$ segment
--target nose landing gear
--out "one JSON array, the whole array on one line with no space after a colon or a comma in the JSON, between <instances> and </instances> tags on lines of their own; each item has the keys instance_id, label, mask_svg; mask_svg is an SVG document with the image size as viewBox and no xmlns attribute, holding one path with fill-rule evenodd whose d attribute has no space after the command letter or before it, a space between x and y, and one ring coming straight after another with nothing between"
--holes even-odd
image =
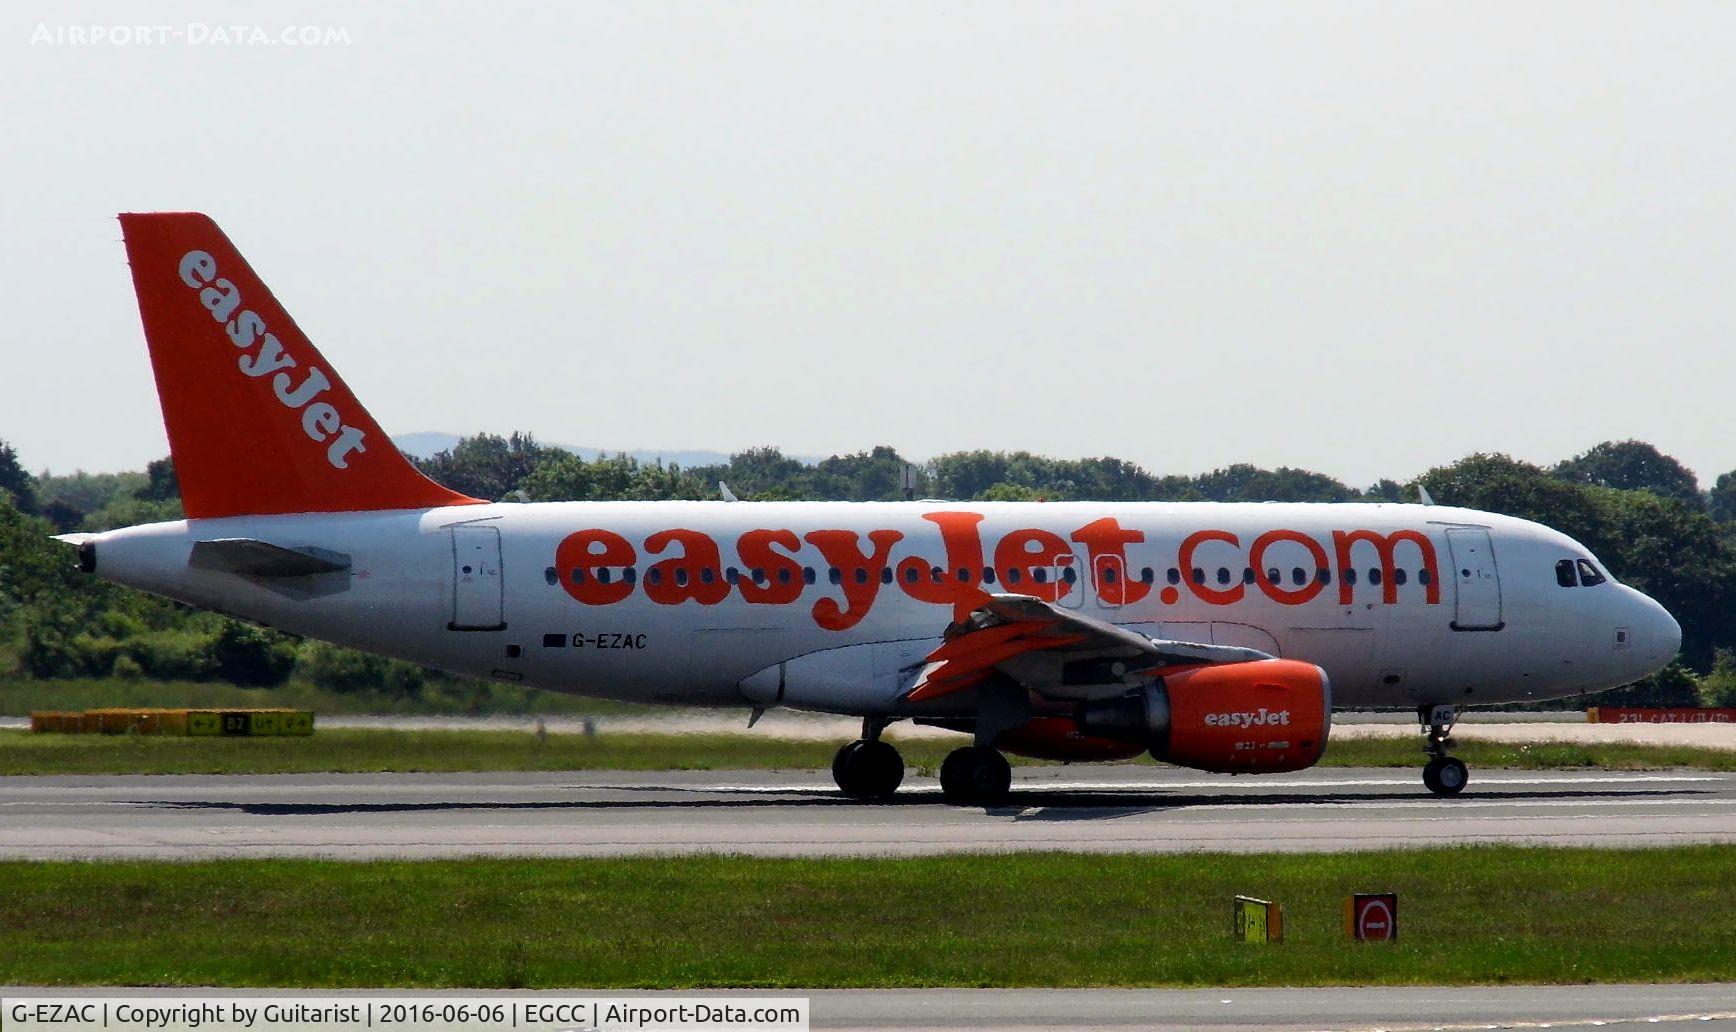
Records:
<instances>
[{"instance_id":1,"label":"nose landing gear","mask_svg":"<svg viewBox=\"0 0 1736 1032\"><path fill-rule=\"evenodd\" d=\"M1425 751L1430 758L1423 771L1423 783L1433 793L1440 796L1453 796L1460 793L1468 781L1468 768L1462 761L1447 754L1452 743L1449 736L1459 717L1454 706L1423 706L1419 710L1419 721L1423 726L1426 736Z\"/></svg>"},{"instance_id":2,"label":"nose landing gear","mask_svg":"<svg viewBox=\"0 0 1736 1032\"><path fill-rule=\"evenodd\" d=\"M832 769L835 781L844 795L856 799L883 799L892 796L902 781L905 770L903 760L895 747L879 738L887 722L865 717L863 727L863 737L842 747L834 758Z\"/></svg>"}]
</instances>

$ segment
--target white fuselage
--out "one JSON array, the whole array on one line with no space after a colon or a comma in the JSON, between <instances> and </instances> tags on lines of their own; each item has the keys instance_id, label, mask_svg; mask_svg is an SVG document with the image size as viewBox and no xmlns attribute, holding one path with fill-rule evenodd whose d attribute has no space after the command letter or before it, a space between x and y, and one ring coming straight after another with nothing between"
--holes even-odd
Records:
<instances>
[{"instance_id":1,"label":"white fuselage","mask_svg":"<svg viewBox=\"0 0 1736 1032\"><path fill-rule=\"evenodd\" d=\"M457 672L589 695L687 705L778 705L864 715L949 715L970 711L969 693L913 708L902 696L946 627L982 592L1040 594L1090 617L1163 639L1237 645L1318 664L1329 674L1337 708L1473 705L1558 697L1620 686L1664 666L1679 647L1679 627L1657 602L1616 582L1562 584L1557 563L1595 559L1577 542L1536 523L1471 510L1407 504L622 502L471 505L426 510L193 520L116 530L95 539L96 573L118 582L290 631ZM256 577L188 566L193 541L244 538L347 555L348 571L300 577Z\"/></svg>"}]
</instances>

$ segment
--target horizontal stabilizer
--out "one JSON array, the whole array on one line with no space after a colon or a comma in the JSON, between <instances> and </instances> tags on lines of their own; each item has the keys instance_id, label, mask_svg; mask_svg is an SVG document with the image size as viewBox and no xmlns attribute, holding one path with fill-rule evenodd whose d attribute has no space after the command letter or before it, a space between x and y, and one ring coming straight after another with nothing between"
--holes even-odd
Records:
<instances>
[{"instance_id":1,"label":"horizontal stabilizer","mask_svg":"<svg viewBox=\"0 0 1736 1032\"><path fill-rule=\"evenodd\" d=\"M269 578L307 576L345 571L351 567L349 555L312 547L291 548L254 539L232 538L194 542L189 564L195 568L217 570L249 576Z\"/></svg>"}]
</instances>

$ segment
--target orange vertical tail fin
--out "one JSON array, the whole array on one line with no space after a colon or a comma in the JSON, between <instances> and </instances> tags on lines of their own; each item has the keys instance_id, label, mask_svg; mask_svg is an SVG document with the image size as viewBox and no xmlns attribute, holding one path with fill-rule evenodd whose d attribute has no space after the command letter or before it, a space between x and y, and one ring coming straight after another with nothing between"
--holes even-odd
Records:
<instances>
[{"instance_id":1,"label":"orange vertical tail fin","mask_svg":"<svg viewBox=\"0 0 1736 1032\"><path fill-rule=\"evenodd\" d=\"M479 502L440 486L421 474L397 449L211 219L198 213L150 213L119 216L186 514L191 518L421 508Z\"/></svg>"}]
</instances>

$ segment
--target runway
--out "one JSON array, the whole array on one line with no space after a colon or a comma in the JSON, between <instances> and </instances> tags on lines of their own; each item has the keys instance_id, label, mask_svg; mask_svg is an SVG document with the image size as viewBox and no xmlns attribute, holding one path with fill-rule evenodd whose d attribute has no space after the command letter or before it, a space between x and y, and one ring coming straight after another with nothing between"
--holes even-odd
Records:
<instances>
[{"instance_id":1,"label":"runway","mask_svg":"<svg viewBox=\"0 0 1736 1032\"><path fill-rule=\"evenodd\" d=\"M856 803L840 798L825 774L814 772L608 772L344 775L0 777L0 858L316 856L362 859L497 855L598 856L722 852L762 855L899 855L1051 849L1085 852L1334 851L1479 842L1614 846L1736 842L1736 775L1691 771L1633 773L1476 771L1464 796L1439 800L1425 792L1415 771L1396 769L1318 769L1291 775L1231 777L1130 765L1020 768L1008 803L988 808L946 806L933 779L913 776L890 803Z\"/></svg>"}]
</instances>

